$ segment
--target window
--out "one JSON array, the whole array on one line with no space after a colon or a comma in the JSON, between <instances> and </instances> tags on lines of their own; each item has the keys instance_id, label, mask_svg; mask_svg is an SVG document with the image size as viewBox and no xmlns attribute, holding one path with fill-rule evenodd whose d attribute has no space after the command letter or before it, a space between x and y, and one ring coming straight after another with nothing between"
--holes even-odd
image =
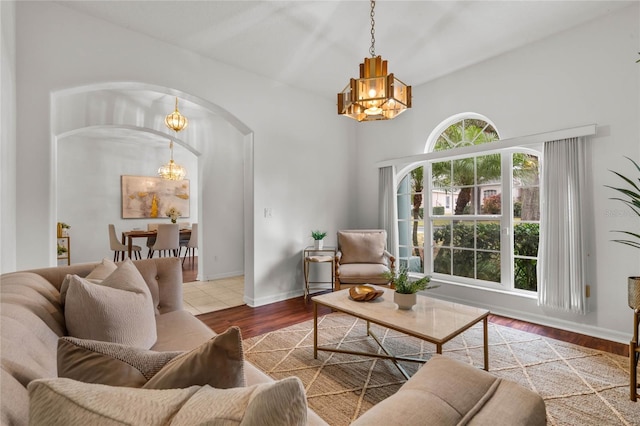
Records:
<instances>
[{"instance_id":1,"label":"window","mask_svg":"<svg viewBox=\"0 0 640 426\"><path fill-rule=\"evenodd\" d=\"M476 114L453 118L439 126L442 131L433 133L426 151L444 151L464 146L487 144L487 149L480 149L476 154L446 158L413 164L404 174L397 189L399 244L399 265L407 267L410 271L431 274L436 278L478 286L504 289L510 291L537 291L537 256L539 237L539 153L531 150L517 150L491 151L490 143L499 139L498 132L488 120Z\"/></svg>"}]
</instances>

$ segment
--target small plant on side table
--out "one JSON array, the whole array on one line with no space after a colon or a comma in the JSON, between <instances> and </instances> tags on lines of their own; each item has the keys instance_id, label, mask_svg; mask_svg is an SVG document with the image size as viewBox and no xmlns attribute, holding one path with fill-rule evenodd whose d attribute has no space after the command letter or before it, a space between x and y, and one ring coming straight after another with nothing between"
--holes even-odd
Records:
<instances>
[{"instance_id":1,"label":"small plant on side table","mask_svg":"<svg viewBox=\"0 0 640 426\"><path fill-rule=\"evenodd\" d=\"M323 247L323 239L326 237L327 233L323 231L316 230L311 232L311 235L314 240L314 248L320 251Z\"/></svg>"}]
</instances>

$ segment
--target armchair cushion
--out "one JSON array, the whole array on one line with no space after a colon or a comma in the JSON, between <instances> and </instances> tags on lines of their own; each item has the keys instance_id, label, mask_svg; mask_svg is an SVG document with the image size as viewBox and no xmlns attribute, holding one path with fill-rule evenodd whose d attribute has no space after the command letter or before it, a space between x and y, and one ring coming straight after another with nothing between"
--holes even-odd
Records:
<instances>
[{"instance_id":1,"label":"armchair cushion","mask_svg":"<svg viewBox=\"0 0 640 426\"><path fill-rule=\"evenodd\" d=\"M382 264L369 264L354 263L350 264L340 264L338 271L340 278L341 284L359 284L363 283L376 284L388 284L389 280L384 278L382 274L389 271L388 267Z\"/></svg>"},{"instance_id":2,"label":"armchair cushion","mask_svg":"<svg viewBox=\"0 0 640 426\"><path fill-rule=\"evenodd\" d=\"M377 230L373 231L367 230L361 231L338 231L338 245L342 255L340 261L342 264L363 263L372 263L385 264L386 230Z\"/></svg>"}]
</instances>

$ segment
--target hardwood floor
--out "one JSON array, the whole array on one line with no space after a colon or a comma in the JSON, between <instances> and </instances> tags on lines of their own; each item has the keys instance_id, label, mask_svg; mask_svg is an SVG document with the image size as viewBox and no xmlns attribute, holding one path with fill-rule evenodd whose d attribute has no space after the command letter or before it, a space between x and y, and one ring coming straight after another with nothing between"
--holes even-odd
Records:
<instances>
[{"instance_id":1,"label":"hardwood floor","mask_svg":"<svg viewBox=\"0 0 640 426\"><path fill-rule=\"evenodd\" d=\"M244 305L197 316L199 319L216 332L221 333L234 324L240 328L244 338L252 337L308 320L313 319L313 304L304 300L303 296L254 308ZM488 320L493 323L505 326L594 349L628 357L628 345L545 326L491 314ZM188 259L183 265L183 282L195 281L197 273L197 260L191 265ZM331 312L329 308L319 307L319 314L323 315Z\"/></svg>"},{"instance_id":2,"label":"hardwood floor","mask_svg":"<svg viewBox=\"0 0 640 426\"><path fill-rule=\"evenodd\" d=\"M183 282L191 282L196 281L197 277L197 273L198 267L197 258L196 256L194 262L191 262L190 258L186 259L183 264Z\"/></svg>"}]
</instances>

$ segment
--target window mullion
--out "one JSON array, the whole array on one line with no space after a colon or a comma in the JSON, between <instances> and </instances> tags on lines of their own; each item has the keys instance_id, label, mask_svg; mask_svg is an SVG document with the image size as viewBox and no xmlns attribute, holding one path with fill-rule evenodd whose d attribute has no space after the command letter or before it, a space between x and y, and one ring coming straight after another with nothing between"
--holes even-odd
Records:
<instances>
[{"instance_id":1,"label":"window mullion","mask_svg":"<svg viewBox=\"0 0 640 426\"><path fill-rule=\"evenodd\" d=\"M424 230L423 254L424 258L424 267L423 272L426 274L433 274L433 250L431 246L433 242L433 225L432 221L433 209L433 195L432 197L433 188L431 167L431 163L428 162L423 164L423 190L424 194L423 198L425 207L425 211L423 216Z\"/></svg>"},{"instance_id":2,"label":"window mullion","mask_svg":"<svg viewBox=\"0 0 640 426\"><path fill-rule=\"evenodd\" d=\"M501 219L501 283L510 290L514 288L513 272L514 268L513 251L514 244L513 235L513 202L512 198L513 170L512 157L511 153L501 153L502 174Z\"/></svg>"}]
</instances>

